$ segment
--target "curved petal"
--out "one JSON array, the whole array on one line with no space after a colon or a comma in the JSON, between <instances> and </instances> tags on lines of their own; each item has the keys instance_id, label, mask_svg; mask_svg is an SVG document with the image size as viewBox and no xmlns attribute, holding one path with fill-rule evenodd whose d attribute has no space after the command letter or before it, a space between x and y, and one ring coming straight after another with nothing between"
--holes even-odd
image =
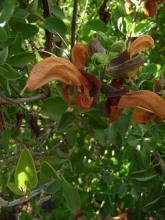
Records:
<instances>
[{"instance_id":1,"label":"curved petal","mask_svg":"<svg viewBox=\"0 0 165 220\"><path fill-rule=\"evenodd\" d=\"M63 58L57 57L50 57L41 61L35 65L32 69L28 80L26 85L29 90L32 91L46 84L50 81L54 80L58 80L63 82L69 85L76 85L78 86L87 82L85 78L73 64L69 61Z\"/></svg>"},{"instance_id":2,"label":"curved petal","mask_svg":"<svg viewBox=\"0 0 165 220\"><path fill-rule=\"evenodd\" d=\"M132 42L128 50L128 53L129 51L131 57L136 54L147 49L154 47L154 42L153 38L149 35L144 35L137 38L137 39Z\"/></svg>"},{"instance_id":3,"label":"curved petal","mask_svg":"<svg viewBox=\"0 0 165 220\"><path fill-rule=\"evenodd\" d=\"M158 116L162 119L165 119L165 102L160 96L155 93L151 91L145 90L139 90L139 91L128 93L122 96L119 101L118 106L121 109L128 107L132 107L136 106L137 107L139 106L144 108L148 111Z\"/></svg>"},{"instance_id":4,"label":"curved petal","mask_svg":"<svg viewBox=\"0 0 165 220\"><path fill-rule=\"evenodd\" d=\"M64 83L62 85L62 93L64 97L66 102L69 103L70 101L69 88L70 86Z\"/></svg>"},{"instance_id":5,"label":"curved petal","mask_svg":"<svg viewBox=\"0 0 165 220\"><path fill-rule=\"evenodd\" d=\"M152 113L139 108L135 108L131 117L134 122L138 124L145 124L149 122L151 118L155 117L154 116L154 114Z\"/></svg>"},{"instance_id":6,"label":"curved petal","mask_svg":"<svg viewBox=\"0 0 165 220\"><path fill-rule=\"evenodd\" d=\"M121 116L122 112L123 111L116 106L111 106L110 109L110 119L108 121L109 123L113 123L115 121Z\"/></svg>"},{"instance_id":7,"label":"curved petal","mask_svg":"<svg viewBox=\"0 0 165 220\"><path fill-rule=\"evenodd\" d=\"M89 90L88 91L87 87L83 86L79 86L79 87L76 86L74 90L74 101L77 106L85 110L90 109L88 108L92 105L93 101L93 99L94 98L90 97Z\"/></svg>"},{"instance_id":8,"label":"curved petal","mask_svg":"<svg viewBox=\"0 0 165 220\"><path fill-rule=\"evenodd\" d=\"M89 86L88 85L90 96L93 97L93 103L94 105L98 103L100 92L100 88L101 90L102 85L101 81L94 75L87 73L84 72L83 74L86 78L88 80Z\"/></svg>"},{"instance_id":9,"label":"curved petal","mask_svg":"<svg viewBox=\"0 0 165 220\"><path fill-rule=\"evenodd\" d=\"M71 59L73 64L80 70L82 70L84 67L87 61L88 57L88 48L82 44L80 43L76 43L72 49L72 54Z\"/></svg>"},{"instance_id":10,"label":"curved petal","mask_svg":"<svg viewBox=\"0 0 165 220\"><path fill-rule=\"evenodd\" d=\"M145 0L143 11L145 17L147 18L151 17L155 17L157 13L157 0Z\"/></svg>"}]
</instances>

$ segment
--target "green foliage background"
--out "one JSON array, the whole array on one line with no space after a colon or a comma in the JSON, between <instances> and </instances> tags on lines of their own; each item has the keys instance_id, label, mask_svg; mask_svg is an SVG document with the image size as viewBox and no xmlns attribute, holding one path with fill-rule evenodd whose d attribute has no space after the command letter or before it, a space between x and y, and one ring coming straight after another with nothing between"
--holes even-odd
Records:
<instances>
[{"instance_id":1,"label":"green foliage background","mask_svg":"<svg viewBox=\"0 0 165 220\"><path fill-rule=\"evenodd\" d=\"M34 92L22 91L25 85L30 71L36 62L47 56L49 52L61 56L68 57L70 53L71 31L72 33L71 23L73 12L73 1L37 0L5 0L0 2L0 126L0 193L2 198L10 201L19 198L17 190L11 191L8 186L9 182L13 182L21 171L17 172L20 165L18 160L24 148L28 148L30 153L22 159L28 158L25 168L35 161L35 168L31 165L31 171L33 175L37 170L38 180L26 189L24 194L31 195L31 191L54 179L54 184L37 197L30 200L33 210L32 215L21 211L20 220L31 219L36 216L40 219L69 219L73 219L73 210L78 209L89 219L101 219L106 216L115 216L117 203L131 214L129 219L144 219L148 216L154 215L160 220L165 218L165 140L164 136L165 126L164 122L158 123L152 122L146 125L137 125L130 121L131 109L126 110L119 120L110 125L106 124L107 118L102 115L101 107L105 96L101 95L99 105L92 107L87 113L77 108L72 102L68 106L61 95L61 83L50 83L50 91L41 89ZM145 89L153 90L153 85L156 80L160 79L164 64L165 48L165 6L160 0L157 16L151 19L144 19L142 13L138 11L135 22L132 22L132 17L126 14L123 1L107 1L106 9L109 14L108 22L104 23L99 16L99 9L103 2L99 0L79 1L76 30L76 40L87 44L91 38L97 38L106 49L109 59L121 52L121 47L132 31L133 38L147 33L152 36L155 42L155 48L145 53L145 63L140 72L137 79L132 83L132 90ZM47 202L50 209L39 206L36 201L45 196L48 192L52 198ZM93 74L100 76L102 70L91 62L88 67ZM21 98L34 96L38 94L42 94L41 98L31 102L19 102ZM3 207L0 209L3 220L5 212L14 213L15 208ZM164 86L161 92L164 97ZM50 10L46 9L47 2ZM109 81L109 75L105 80ZM73 111L67 111L69 107Z\"/></svg>"}]
</instances>

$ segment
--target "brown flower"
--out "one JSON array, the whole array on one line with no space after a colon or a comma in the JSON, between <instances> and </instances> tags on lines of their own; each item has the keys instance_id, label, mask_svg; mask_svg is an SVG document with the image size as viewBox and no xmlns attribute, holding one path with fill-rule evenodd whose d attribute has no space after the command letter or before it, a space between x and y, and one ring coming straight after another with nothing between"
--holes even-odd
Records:
<instances>
[{"instance_id":1,"label":"brown flower","mask_svg":"<svg viewBox=\"0 0 165 220\"><path fill-rule=\"evenodd\" d=\"M74 99L76 105L83 109L88 109L94 102L95 104L98 99L99 90L101 86L101 82L94 76L82 72L82 69L86 62L88 54L84 46L80 44L76 44L73 48L72 53L72 59L73 63L63 58L57 57L50 57L45 59L41 61L32 68L29 78L26 85L29 90L32 91L38 89L52 80L57 81L57 80L63 82L62 92L67 102L70 102L69 89L71 87L73 87Z\"/></svg>"}]
</instances>

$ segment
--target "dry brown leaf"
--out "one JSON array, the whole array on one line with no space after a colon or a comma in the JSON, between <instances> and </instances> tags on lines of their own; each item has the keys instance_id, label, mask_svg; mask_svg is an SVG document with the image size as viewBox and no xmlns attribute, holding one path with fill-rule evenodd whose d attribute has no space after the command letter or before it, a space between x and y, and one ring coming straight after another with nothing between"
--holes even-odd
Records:
<instances>
[{"instance_id":1,"label":"dry brown leaf","mask_svg":"<svg viewBox=\"0 0 165 220\"><path fill-rule=\"evenodd\" d=\"M72 49L72 54L71 59L73 64L80 70L82 70L84 67L87 61L88 57L88 48L82 44L80 43L76 43Z\"/></svg>"},{"instance_id":2,"label":"dry brown leaf","mask_svg":"<svg viewBox=\"0 0 165 220\"><path fill-rule=\"evenodd\" d=\"M57 57L50 57L41 61L35 65L32 69L28 80L26 85L29 90L32 91L44 85L53 80L58 80L63 82L69 85L74 85L79 86L83 84L87 84L87 82L85 78L73 64L69 61L63 58Z\"/></svg>"},{"instance_id":3,"label":"dry brown leaf","mask_svg":"<svg viewBox=\"0 0 165 220\"><path fill-rule=\"evenodd\" d=\"M153 38L149 35L144 35L137 38L137 39L133 41L128 49L128 53L129 52L131 57L136 54L140 52L148 49L154 47L154 42Z\"/></svg>"},{"instance_id":4,"label":"dry brown leaf","mask_svg":"<svg viewBox=\"0 0 165 220\"><path fill-rule=\"evenodd\" d=\"M128 107L137 107L139 106L146 109L148 111L153 113L158 116L162 119L165 119L165 102L160 96L155 93L151 91L145 90L139 90L139 91L128 93L122 96L119 101L118 106L119 109L122 109Z\"/></svg>"},{"instance_id":5,"label":"dry brown leaf","mask_svg":"<svg viewBox=\"0 0 165 220\"><path fill-rule=\"evenodd\" d=\"M118 79L122 79L126 78L131 77L133 73L137 72L140 67L141 67L144 62L144 55L142 54L141 54L137 55L137 56L130 59L118 65L117 65L113 63L111 63L107 65L105 70L106 72L110 72L110 74L114 77Z\"/></svg>"},{"instance_id":6,"label":"dry brown leaf","mask_svg":"<svg viewBox=\"0 0 165 220\"><path fill-rule=\"evenodd\" d=\"M153 17L155 17L157 13L157 0L145 0L144 3L143 13L146 18Z\"/></svg>"},{"instance_id":7,"label":"dry brown leaf","mask_svg":"<svg viewBox=\"0 0 165 220\"><path fill-rule=\"evenodd\" d=\"M105 53L105 49L103 47L101 43L98 39L91 39L89 43L88 44L88 48L90 56L91 56L95 53L100 53L104 54Z\"/></svg>"}]
</instances>

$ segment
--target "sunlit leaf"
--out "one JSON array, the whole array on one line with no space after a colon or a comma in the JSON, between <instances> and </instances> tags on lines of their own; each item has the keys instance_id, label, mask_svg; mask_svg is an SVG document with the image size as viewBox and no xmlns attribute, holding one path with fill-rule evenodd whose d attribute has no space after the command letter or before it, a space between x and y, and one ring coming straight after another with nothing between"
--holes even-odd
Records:
<instances>
[{"instance_id":1,"label":"sunlit leaf","mask_svg":"<svg viewBox=\"0 0 165 220\"><path fill-rule=\"evenodd\" d=\"M27 189L32 189L36 187L38 182L38 180L35 166L34 161L28 149L24 149L21 153L20 157L15 170L14 176L15 184L21 191L26 192L29 190Z\"/></svg>"},{"instance_id":2,"label":"sunlit leaf","mask_svg":"<svg viewBox=\"0 0 165 220\"><path fill-rule=\"evenodd\" d=\"M7 184L8 188L15 194L21 196L25 195L26 193L26 191L24 191L17 186L16 183L11 182Z\"/></svg>"}]
</instances>

